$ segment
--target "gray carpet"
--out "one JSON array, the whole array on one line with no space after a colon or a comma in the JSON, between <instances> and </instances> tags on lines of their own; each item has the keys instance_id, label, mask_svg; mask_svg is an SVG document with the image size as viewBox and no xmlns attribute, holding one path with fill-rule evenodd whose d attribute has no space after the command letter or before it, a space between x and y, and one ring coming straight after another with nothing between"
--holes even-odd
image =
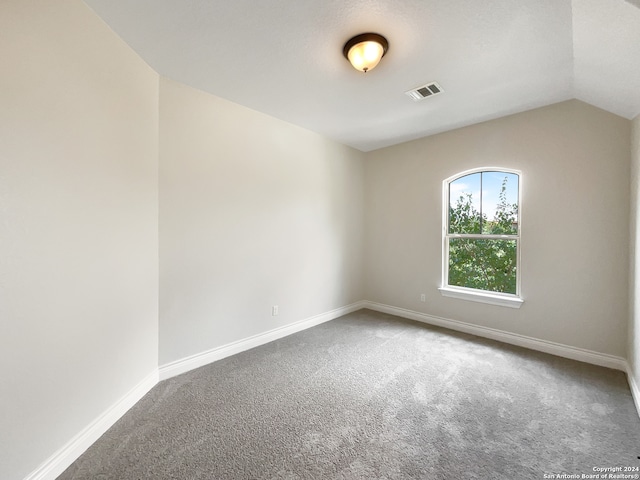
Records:
<instances>
[{"instance_id":1,"label":"gray carpet","mask_svg":"<svg viewBox=\"0 0 640 480\"><path fill-rule=\"evenodd\" d=\"M594 467L640 466L640 423L623 373L441 329L366 310L360 311L160 383L60 476L60 480L87 479L543 479L545 474L591 474Z\"/></svg>"}]
</instances>

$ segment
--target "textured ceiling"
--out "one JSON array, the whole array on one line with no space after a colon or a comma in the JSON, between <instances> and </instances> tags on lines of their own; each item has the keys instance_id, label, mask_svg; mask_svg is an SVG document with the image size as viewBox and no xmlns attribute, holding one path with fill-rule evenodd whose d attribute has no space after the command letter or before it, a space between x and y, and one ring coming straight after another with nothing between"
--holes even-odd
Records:
<instances>
[{"instance_id":1,"label":"textured ceiling","mask_svg":"<svg viewBox=\"0 0 640 480\"><path fill-rule=\"evenodd\" d=\"M640 113L640 0L326 0L180 0L85 0L131 47L161 75L309 129L356 148L367 151L486 120L572 98L577 98L630 119ZM389 38L390 50L376 69L364 75L354 70L342 56L342 46L351 36L368 31L379 32ZM439 82L445 93L416 103L403 92L431 81Z\"/></svg>"}]
</instances>

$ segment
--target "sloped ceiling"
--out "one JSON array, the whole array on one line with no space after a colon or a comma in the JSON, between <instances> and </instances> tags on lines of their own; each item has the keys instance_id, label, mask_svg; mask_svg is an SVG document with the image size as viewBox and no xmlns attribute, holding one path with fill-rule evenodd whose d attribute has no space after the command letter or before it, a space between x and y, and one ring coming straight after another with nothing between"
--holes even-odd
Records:
<instances>
[{"instance_id":1,"label":"sloped ceiling","mask_svg":"<svg viewBox=\"0 0 640 480\"><path fill-rule=\"evenodd\" d=\"M367 151L572 98L576 98L629 119L640 113L640 0L296 0L179 0L85 0L131 47L161 75L306 128L363 151ZM387 36L391 47L377 68L365 75L354 70L342 55L342 47L350 37L370 30ZM445 93L416 103L403 92L431 81L439 82Z\"/></svg>"}]
</instances>

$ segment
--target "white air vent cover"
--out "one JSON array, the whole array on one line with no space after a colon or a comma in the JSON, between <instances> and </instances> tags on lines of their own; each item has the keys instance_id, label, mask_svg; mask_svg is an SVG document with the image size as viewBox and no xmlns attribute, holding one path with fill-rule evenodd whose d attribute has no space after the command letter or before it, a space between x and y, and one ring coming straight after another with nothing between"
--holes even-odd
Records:
<instances>
[{"instance_id":1,"label":"white air vent cover","mask_svg":"<svg viewBox=\"0 0 640 480\"><path fill-rule=\"evenodd\" d=\"M415 88L404 93L416 101L420 100L442 93L442 88L435 82L434 82Z\"/></svg>"}]
</instances>

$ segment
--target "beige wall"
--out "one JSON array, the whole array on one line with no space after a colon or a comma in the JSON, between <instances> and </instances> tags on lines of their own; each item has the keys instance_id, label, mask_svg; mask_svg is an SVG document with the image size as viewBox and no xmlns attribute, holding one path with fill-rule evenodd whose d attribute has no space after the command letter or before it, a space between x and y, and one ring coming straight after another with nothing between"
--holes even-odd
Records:
<instances>
[{"instance_id":1,"label":"beige wall","mask_svg":"<svg viewBox=\"0 0 640 480\"><path fill-rule=\"evenodd\" d=\"M385 304L622 357L626 356L627 313L628 309L629 121L577 101L570 101L391 147L368 154L366 164L366 219L365 292L367 299ZM437 289L441 284L442 181L459 172L481 166L496 166L522 170L522 197L521 290L525 303L519 310L441 297ZM421 303L418 296L424 292L428 302Z\"/></svg>"},{"instance_id":2,"label":"beige wall","mask_svg":"<svg viewBox=\"0 0 640 480\"><path fill-rule=\"evenodd\" d=\"M362 300L363 154L300 128L163 78L160 88L160 365ZM271 305L279 305L279 316L271 316Z\"/></svg>"},{"instance_id":3,"label":"beige wall","mask_svg":"<svg viewBox=\"0 0 640 480\"><path fill-rule=\"evenodd\" d=\"M630 227L631 233L630 256L630 317L628 336L628 359L636 385L640 387L640 115L632 121L631 150L631 206ZM640 403L640 399L636 399L636 403Z\"/></svg>"},{"instance_id":4,"label":"beige wall","mask_svg":"<svg viewBox=\"0 0 640 480\"><path fill-rule=\"evenodd\" d=\"M0 479L22 479L157 368L157 167L158 77L80 1L6 0L0 3L0 273Z\"/></svg>"}]
</instances>

